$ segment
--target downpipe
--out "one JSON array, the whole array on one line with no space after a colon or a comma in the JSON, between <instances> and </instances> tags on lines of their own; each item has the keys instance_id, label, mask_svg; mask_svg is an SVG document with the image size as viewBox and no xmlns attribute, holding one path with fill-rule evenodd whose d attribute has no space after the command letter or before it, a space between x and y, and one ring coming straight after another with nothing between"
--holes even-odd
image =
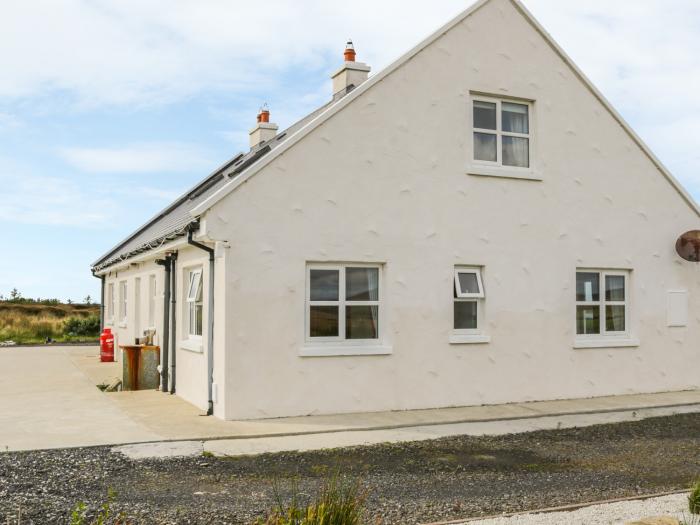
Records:
<instances>
[{"instance_id":1,"label":"downpipe","mask_svg":"<svg viewBox=\"0 0 700 525\"><path fill-rule=\"evenodd\" d=\"M170 374L170 394L174 394L176 390L176 373L177 351L177 333L176 329L177 313L177 268L176 264L178 256L177 251L170 255L171 267L171 283L170 304L171 326L170 335L171 339Z\"/></svg>"},{"instance_id":2,"label":"downpipe","mask_svg":"<svg viewBox=\"0 0 700 525\"><path fill-rule=\"evenodd\" d=\"M156 260L156 263L164 267L164 305L163 328L161 366L161 391L168 392L168 382L169 348L170 331L169 327L170 315L170 303L171 265L171 256L166 256L165 258Z\"/></svg>"},{"instance_id":3,"label":"downpipe","mask_svg":"<svg viewBox=\"0 0 700 525\"><path fill-rule=\"evenodd\" d=\"M99 331L101 335L103 331L105 323L104 322L104 313L105 307L104 303L105 291L105 274L99 276L93 271L92 273L94 277L101 279L100 298L100 319Z\"/></svg>"},{"instance_id":4,"label":"downpipe","mask_svg":"<svg viewBox=\"0 0 700 525\"><path fill-rule=\"evenodd\" d=\"M207 378L208 400L208 406L207 415L213 415L213 397L212 393L213 387L213 355L214 333L214 279L215 251L214 249L199 242L193 240L193 229L188 230L187 243L209 253L209 270L208 317L207 363Z\"/></svg>"}]
</instances>

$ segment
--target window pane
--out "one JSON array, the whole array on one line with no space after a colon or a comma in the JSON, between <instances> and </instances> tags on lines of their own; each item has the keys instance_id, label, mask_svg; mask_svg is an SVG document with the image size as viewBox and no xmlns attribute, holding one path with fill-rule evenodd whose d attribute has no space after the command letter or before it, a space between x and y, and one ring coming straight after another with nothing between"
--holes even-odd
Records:
<instances>
[{"instance_id":1,"label":"window pane","mask_svg":"<svg viewBox=\"0 0 700 525\"><path fill-rule=\"evenodd\" d=\"M502 136L502 145L503 165L507 166L522 167L529 167L529 139L509 136Z\"/></svg>"},{"instance_id":2,"label":"window pane","mask_svg":"<svg viewBox=\"0 0 700 525\"><path fill-rule=\"evenodd\" d=\"M487 102L475 101L474 104L474 128L487 129L496 130L496 104Z\"/></svg>"},{"instance_id":3,"label":"window pane","mask_svg":"<svg viewBox=\"0 0 700 525\"><path fill-rule=\"evenodd\" d=\"M348 267L346 270L346 301L378 301L378 286L379 270L376 268L352 268Z\"/></svg>"},{"instance_id":4,"label":"window pane","mask_svg":"<svg viewBox=\"0 0 700 525\"><path fill-rule=\"evenodd\" d=\"M529 125L528 106L526 105L502 102L502 131L509 132L527 134L529 133Z\"/></svg>"},{"instance_id":5,"label":"window pane","mask_svg":"<svg viewBox=\"0 0 700 525\"><path fill-rule=\"evenodd\" d=\"M579 305L577 308L576 320L577 328L577 334L600 334L599 306L583 306Z\"/></svg>"},{"instance_id":6,"label":"window pane","mask_svg":"<svg viewBox=\"0 0 700 525\"><path fill-rule=\"evenodd\" d=\"M337 301L339 298L338 288L339 289L339 270L320 270L312 269L310 272L310 300L315 301Z\"/></svg>"},{"instance_id":7,"label":"window pane","mask_svg":"<svg viewBox=\"0 0 700 525\"><path fill-rule=\"evenodd\" d=\"M202 294L201 285L201 271L194 271L190 273L190 281L188 293L188 299L195 301L201 301Z\"/></svg>"},{"instance_id":8,"label":"window pane","mask_svg":"<svg viewBox=\"0 0 700 525\"><path fill-rule=\"evenodd\" d=\"M337 337L339 334L339 325L338 306L310 306L310 337Z\"/></svg>"},{"instance_id":9,"label":"window pane","mask_svg":"<svg viewBox=\"0 0 700 525\"><path fill-rule=\"evenodd\" d=\"M378 339L378 306L346 306L346 339Z\"/></svg>"},{"instance_id":10,"label":"window pane","mask_svg":"<svg viewBox=\"0 0 700 525\"><path fill-rule=\"evenodd\" d=\"M625 301L625 276L605 276L605 287L606 285L605 297L606 301Z\"/></svg>"},{"instance_id":11,"label":"window pane","mask_svg":"<svg viewBox=\"0 0 700 525\"><path fill-rule=\"evenodd\" d=\"M461 293L476 294L480 293L477 276L474 272L458 272L458 279Z\"/></svg>"},{"instance_id":12,"label":"window pane","mask_svg":"<svg viewBox=\"0 0 700 525\"><path fill-rule=\"evenodd\" d=\"M613 332L625 332L625 305L606 305L606 331Z\"/></svg>"},{"instance_id":13,"label":"window pane","mask_svg":"<svg viewBox=\"0 0 700 525\"><path fill-rule=\"evenodd\" d=\"M588 302L595 301L599 301L599 273L577 272L576 277L576 301L584 301Z\"/></svg>"},{"instance_id":14,"label":"window pane","mask_svg":"<svg viewBox=\"0 0 700 525\"><path fill-rule=\"evenodd\" d=\"M195 304L194 309L194 317L195 315L194 324L194 330L193 335L202 335L203 315L203 305L199 304Z\"/></svg>"},{"instance_id":15,"label":"window pane","mask_svg":"<svg viewBox=\"0 0 700 525\"><path fill-rule=\"evenodd\" d=\"M454 329L477 329L477 301L454 301Z\"/></svg>"},{"instance_id":16,"label":"window pane","mask_svg":"<svg viewBox=\"0 0 700 525\"><path fill-rule=\"evenodd\" d=\"M481 133L474 133L474 156L476 160L495 162L497 161L497 150L496 135Z\"/></svg>"}]
</instances>

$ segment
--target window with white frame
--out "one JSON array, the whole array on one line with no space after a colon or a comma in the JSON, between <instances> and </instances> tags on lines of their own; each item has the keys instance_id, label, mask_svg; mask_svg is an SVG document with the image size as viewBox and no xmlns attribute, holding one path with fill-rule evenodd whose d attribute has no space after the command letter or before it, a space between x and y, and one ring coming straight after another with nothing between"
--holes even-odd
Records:
<instances>
[{"instance_id":1,"label":"window with white frame","mask_svg":"<svg viewBox=\"0 0 700 525\"><path fill-rule=\"evenodd\" d=\"M157 286L156 275L149 275L148 300L148 328L155 328L155 315L157 295Z\"/></svg>"},{"instance_id":2,"label":"window with white frame","mask_svg":"<svg viewBox=\"0 0 700 525\"><path fill-rule=\"evenodd\" d=\"M115 308L115 302L114 283L109 283L107 286L107 302L106 300L107 313L106 317L110 322L114 322Z\"/></svg>"},{"instance_id":3,"label":"window with white frame","mask_svg":"<svg viewBox=\"0 0 700 525\"><path fill-rule=\"evenodd\" d=\"M468 267L457 267L454 273L453 293L454 297L454 321L453 328L456 333L471 334L479 333L481 326L481 318L482 302L485 296L480 268Z\"/></svg>"},{"instance_id":4,"label":"window with white frame","mask_svg":"<svg viewBox=\"0 0 700 525\"><path fill-rule=\"evenodd\" d=\"M351 341L355 343L365 341L375 343L379 340L380 287L381 266L377 265L355 264L320 264L308 266L306 298L307 299L306 332L307 339L314 342L336 342Z\"/></svg>"},{"instance_id":5,"label":"window with white frame","mask_svg":"<svg viewBox=\"0 0 700 525\"><path fill-rule=\"evenodd\" d=\"M576 333L578 338L593 338L603 336L622 336L628 334L628 303L629 271L582 270L576 271Z\"/></svg>"},{"instance_id":6,"label":"window with white frame","mask_svg":"<svg viewBox=\"0 0 700 525\"><path fill-rule=\"evenodd\" d=\"M203 303L202 280L202 268L188 269L187 305L188 318L187 325L188 335L191 337L198 337L202 335L203 317Z\"/></svg>"},{"instance_id":7,"label":"window with white frame","mask_svg":"<svg viewBox=\"0 0 700 525\"><path fill-rule=\"evenodd\" d=\"M119 316L118 318L120 323L125 324L127 323L127 281L119 281Z\"/></svg>"},{"instance_id":8,"label":"window with white frame","mask_svg":"<svg viewBox=\"0 0 700 525\"><path fill-rule=\"evenodd\" d=\"M475 162L482 164L512 168L530 168L531 158L531 127L530 122L531 104L526 102L519 102L483 97L473 97L473 158Z\"/></svg>"}]
</instances>

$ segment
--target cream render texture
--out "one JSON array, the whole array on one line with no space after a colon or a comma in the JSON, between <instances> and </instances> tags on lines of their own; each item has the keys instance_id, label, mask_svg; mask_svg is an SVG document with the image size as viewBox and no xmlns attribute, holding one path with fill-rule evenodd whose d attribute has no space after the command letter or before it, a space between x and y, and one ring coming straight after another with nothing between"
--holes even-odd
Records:
<instances>
[{"instance_id":1,"label":"cream render texture","mask_svg":"<svg viewBox=\"0 0 700 525\"><path fill-rule=\"evenodd\" d=\"M276 149L226 184L191 212L200 219L196 239L215 248L213 395L214 416L233 419L473 405L694 389L699 388L698 363L700 268L676 255L673 244L681 233L698 227L698 208L521 6L513 0L486 0L478 3L387 69L341 98ZM148 313L148 275L158 276L157 331L162 341L163 269L152 262L166 250L177 250L176 393L205 410L207 405L208 255L180 239L102 270L107 288L126 279L129 291L140 278L140 313ZM309 266L319 264L379 267L378 339L373 342L316 342L307 336ZM529 106L530 163L528 168L491 166L474 162L473 100L483 98ZM626 275L625 334L587 338L576 334L576 270L608 271ZM478 329L467 335L453 330L455 268L477 268L482 282ZM203 268L204 328L199 347L191 342L185 331L185 270L194 265ZM125 327L113 322L119 345L135 337L134 307L129 308Z\"/></svg>"}]
</instances>

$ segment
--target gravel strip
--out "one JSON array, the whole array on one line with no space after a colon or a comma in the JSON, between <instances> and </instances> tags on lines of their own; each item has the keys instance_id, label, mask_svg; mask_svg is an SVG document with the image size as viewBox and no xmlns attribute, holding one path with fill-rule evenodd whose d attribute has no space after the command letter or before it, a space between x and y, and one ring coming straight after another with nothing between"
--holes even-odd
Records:
<instances>
[{"instance_id":1,"label":"gravel strip","mask_svg":"<svg viewBox=\"0 0 700 525\"><path fill-rule=\"evenodd\" d=\"M637 500L596 505L570 512L557 512L537 514L525 514L507 518L498 518L468 522L466 525L560 525L564 523L568 525L615 525L647 517L671 516L681 520L688 514L687 494L678 494L644 500Z\"/></svg>"},{"instance_id":2,"label":"gravel strip","mask_svg":"<svg viewBox=\"0 0 700 525\"><path fill-rule=\"evenodd\" d=\"M367 522L373 525L406 525L527 510L683 489L700 474L700 414L686 414L634 422L489 437L460 436L421 442L378 445L301 453L291 452L234 458L192 457L135 460L111 451L109 447L0 453L0 522L15 524L17 512L22 509L22 525L67 523L70 511L82 500L93 514L105 500L109 488L117 492L112 509L127 514L130 525L203 524L250 524L275 504L277 494L285 501L296 491L302 499L316 493L328 475L336 471L359 482L366 494Z\"/></svg>"}]
</instances>

